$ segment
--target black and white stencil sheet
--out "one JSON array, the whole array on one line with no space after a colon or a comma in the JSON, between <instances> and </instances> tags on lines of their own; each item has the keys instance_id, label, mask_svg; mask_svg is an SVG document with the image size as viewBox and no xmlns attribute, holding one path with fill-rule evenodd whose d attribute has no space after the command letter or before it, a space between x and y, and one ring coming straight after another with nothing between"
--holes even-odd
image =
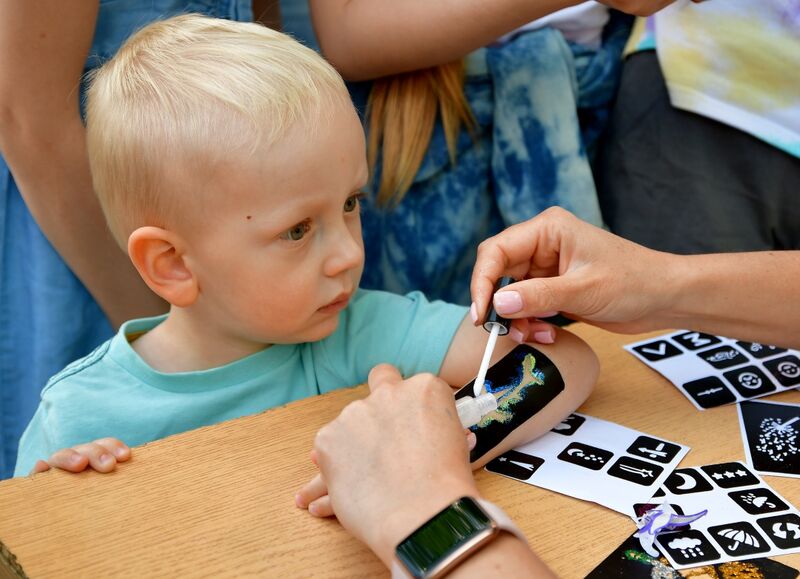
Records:
<instances>
[{"instance_id":1,"label":"black and white stencil sheet","mask_svg":"<svg viewBox=\"0 0 800 579\"><path fill-rule=\"evenodd\" d=\"M731 462L675 470L664 484L664 488L649 502L654 503L666 502L679 506L683 513L690 514L708 509L707 515L692 523L689 530L659 534L656 540L659 551L678 569L721 562L782 555L800 551L800 513L741 462Z\"/></svg>"},{"instance_id":2,"label":"black and white stencil sheet","mask_svg":"<svg viewBox=\"0 0 800 579\"><path fill-rule=\"evenodd\" d=\"M739 404L738 410L743 443L748 463L759 473L800 478L800 404L747 401Z\"/></svg>"},{"instance_id":3,"label":"black and white stencil sheet","mask_svg":"<svg viewBox=\"0 0 800 579\"><path fill-rule=\"evenodd\" d=\"M745 342L694 331L682 330L626 345L625 349L669 380L700 410L780 392L800 386L800 352L757 343Z\"/></svg>"},{"instance_id":4,"label":"black and white stencil sheet","mask_svg":"<svg viewBox=\"0 0 800 579\"><path fill-rule=\"evenodd\" d=\"M506 453L488 463L485 469L537 486L582 499L592 501L630 516L634 515L633 504L647 501L678 464L690 447L652 436L611 422L585 415L573 413L550 432L536 440Z\"/></svg>"}]
</instances>

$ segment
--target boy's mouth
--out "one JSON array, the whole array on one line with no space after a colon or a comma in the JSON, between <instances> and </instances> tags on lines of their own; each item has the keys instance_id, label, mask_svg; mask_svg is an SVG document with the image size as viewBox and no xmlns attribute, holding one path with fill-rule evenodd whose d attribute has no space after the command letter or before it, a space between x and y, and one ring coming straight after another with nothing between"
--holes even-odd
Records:
<instances>
[{"instance_id":1,"label":"boy's mouth","mask_svg":"<svg viewBox=\"0 0 800 579\"><path fill-rule=\"evenodd\" d=\"M343 293L338 296L330 303L318 309L319 312L327 314L331 313L335 313L342 310L348 305L352 293Z\"/></svg>"}]
</instances>

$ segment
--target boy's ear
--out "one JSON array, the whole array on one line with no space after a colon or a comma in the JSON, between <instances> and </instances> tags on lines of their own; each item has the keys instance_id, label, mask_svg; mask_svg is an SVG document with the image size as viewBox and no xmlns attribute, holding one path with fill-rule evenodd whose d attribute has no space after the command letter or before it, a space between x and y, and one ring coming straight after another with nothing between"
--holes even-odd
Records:
<instances>
[{"instance_id":1,"label":"boy's ear","mask_svg":"<svg viewBox=\"0 0 800 579\"><path fill-rule=\"evenodd\" d=\"M196 277L188 266L184 257L186 244L180 236L173 232L159 227L146 226L136 229L128 238L128 253L132 262L147 285L158 295L174 306L185 307L192 305L198 297L198 286Z\"/></svg>"}]
</instances>

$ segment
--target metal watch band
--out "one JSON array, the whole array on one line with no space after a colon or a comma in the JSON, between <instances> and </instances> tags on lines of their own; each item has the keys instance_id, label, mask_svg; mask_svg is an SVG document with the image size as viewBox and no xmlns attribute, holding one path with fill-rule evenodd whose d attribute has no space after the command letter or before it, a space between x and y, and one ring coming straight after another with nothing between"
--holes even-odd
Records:
<instances>
[{"instance_id":1,"label":"metal watch band","mask_svg":"<svg viewBox=\"0 0 800 579\"><path fill-rule=\"evenodd\" d=\"M516 526L508 515L504 511L494 504L483 499L474 499L480 506L494 521L500 530L511 533L522 541L527 543L527 539L520 529ZM405 568L397 558L392 561L391 572L391 579L409 579L410 575Z\"/></svg>"}]
</instances>

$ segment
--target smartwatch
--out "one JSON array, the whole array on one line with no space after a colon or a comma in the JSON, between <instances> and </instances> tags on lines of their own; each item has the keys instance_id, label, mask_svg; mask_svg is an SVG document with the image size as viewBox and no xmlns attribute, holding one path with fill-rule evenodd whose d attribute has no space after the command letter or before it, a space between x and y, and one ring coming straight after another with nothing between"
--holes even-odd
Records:
<instances>
[{"instance_id":1,"label":"smartwatch","mask_svg":"<svg viewBox=\"0 0 800 579\"><path fill-rule=\"evenodd\" d=\"M395 559L392 566L392 579L397 579L410 577L430 579L444 576L464 560L490 542L502 531L509 531L525 542L525 537L502 510L487 501L465 496L450 504L431 518L397 545L395 552Z\"/></svg>"}]
</instances>

